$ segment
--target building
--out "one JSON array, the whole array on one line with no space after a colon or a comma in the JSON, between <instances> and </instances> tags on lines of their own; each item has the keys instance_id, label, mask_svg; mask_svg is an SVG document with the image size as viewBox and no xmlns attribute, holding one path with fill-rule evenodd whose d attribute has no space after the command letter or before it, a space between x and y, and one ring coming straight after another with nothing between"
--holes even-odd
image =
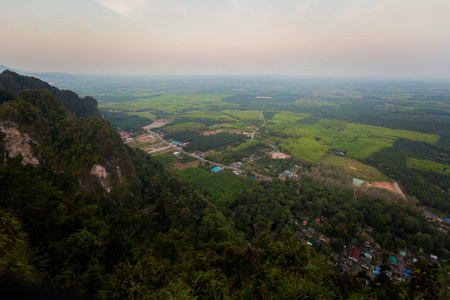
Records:
<instances>
[{"instance_id":1,"label":"building","mask_svg":"<svg viewBox=\"0 0 450 300\"><path fill-rule=\"evenodd\" d=\"M348 258L356 262L358 262L360 259L360 250L358 248L354 247L350 249L348 254Z\"/></svg>"},{"instance_id":2,"label":"building","mask_svg":"<svg viewBox=\"0 0 450 300\"><path fill-rule=\"evenodd\" d=\"M397 264L397 261L395 257L391 256L389 256L389 262L393 264Z\"/></svg>"},{"instance_id":3,"label":"building","mask_svg":"<svg viewBox=\"0 0 450 300\"><path fill-rule=\"evenodd\" d=\"M361 187L362 185L365 181L362 180L357 178L353 178L353 186L357 187Z\"/></svg>"},{"instance_id":4,"label":"building","mask_svg":"<svg viewBox=\"0 0 450 300\"><path fill-rule=\"evenodd\" d=\"M323 235L322 234L319 238L319 240L327 244L329 244L330 240L329 238Z\"/></svg>"},{"instance_id":5,"label":"building","mask_svg":"<svg viewBox=\"0 0 450 300\"><path fill-rule=\"evenodd\" d=\"M218 172L221 171L222 168L220 167L215 167L209 170L211 171L209 172L216 173Z\"/></svg>"}]
</instances>

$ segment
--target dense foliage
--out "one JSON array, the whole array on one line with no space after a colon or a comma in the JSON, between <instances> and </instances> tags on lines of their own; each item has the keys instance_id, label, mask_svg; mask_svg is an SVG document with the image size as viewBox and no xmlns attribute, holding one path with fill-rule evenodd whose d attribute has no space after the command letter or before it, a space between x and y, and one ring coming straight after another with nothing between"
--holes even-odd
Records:
<instances>
[{"instance_id":1,"label":"dense foliage","mask_svg":"<svg viewBox=\"0 0 450 300\"><path fill-rule=\"evenodd\" d=\"M25 89L36 89L47 90L57 97L69 111L79 117L86 117L95 116L100 117L101 115L97 107L97 101L93 98L88 96L88 97L81 98L75 93L68 90L61 90L45 82L33 77L23 76L8 70L5 70L0 76L0 86L16 94Z\"/></svg>"},{"instance_id":2,"label":"dense foliage","mask_svg":"<svg viewBox=\"0 0 450 300\"><path fill-rule=\"evenodd\" d=\"M408 157L416 159L429 161L428 166L433 163L448 165L450 152L439 147L423 143L400 139L391 147L372 154L366 161L370 164L374 165L393 178L398 178L405 189L409 194L417 196L422 203L450 212L450 204L448 200L450 197L450 179L448 175L413 168L408 163Z\"/></svg>"},{"instance_id":3,"label":"dense foliage","mask_svg":"<svg viewBox=\"0 0 450 300\"><path fill-rule=\"evenodd\" d=\"M196 150L203 151L207 151L221 147L232 145L243 141L245 136L224 132L220 132L216 134L206 136L194 132L188 131L180 131L182 132L177 132L170 135L173 140L185 142L189 141L189 144L184 148L188 151L192 151Z\"/></svg>"}]
</instances>

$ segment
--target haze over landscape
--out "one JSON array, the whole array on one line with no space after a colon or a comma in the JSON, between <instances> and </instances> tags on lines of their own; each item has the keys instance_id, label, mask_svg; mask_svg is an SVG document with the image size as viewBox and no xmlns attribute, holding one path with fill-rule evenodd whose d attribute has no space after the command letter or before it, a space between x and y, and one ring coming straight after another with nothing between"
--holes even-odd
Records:
<instances>
[{"instance_id":1,"label":"haze over landscape","mask_svg":"<svg viewBox=\"0 0 450 300\"><path fill-rule=\"evenodd\" d=\"M431 78L450 79L450 2L445 0L339 0L282 0L278 1L258 0L239 1L227 0L164 1L160 0L82 0L78 1L44 0L40 1L18 0L2 0L0 14L1 64L15 68L38 72L56 72L100 74L143 75L169 74L174 75L239 75L272 74L323 77L372 77Z\"/></svg>"}]
</instances>

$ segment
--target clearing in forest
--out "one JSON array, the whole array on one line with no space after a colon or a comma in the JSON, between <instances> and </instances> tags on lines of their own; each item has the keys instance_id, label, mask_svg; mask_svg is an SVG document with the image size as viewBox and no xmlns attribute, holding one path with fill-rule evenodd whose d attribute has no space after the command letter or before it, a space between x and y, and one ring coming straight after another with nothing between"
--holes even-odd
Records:
<instances>
[{"instance_id":1,"label":"clearing in forest","mask_svg":"<svg viewBox=\"0 0 450 300\"><path fill-rule=\"evenodd\" d=\"M364 164L354 159L347 157L332 155L325 155L323 161L335 165L340 166L350 171L350 176L354 178L359 178L365 181L376 182L382 182L387 181L390 179L385 175L378 170L373 167Z\"/></svg>"},{"instance_id":2,"label":"clearing in forest","mask_svg":"<svg viewBox=\"0 0 450 300\"><path fill-rule=\"evenodd\" d=\"M270 154L273 159L286 159L290 157L290 155L280 152L274 151L273 150Z\"/></svg>"},{"instance_id":3,"label":"clearing in forest","mask_svg":"<svg viewBox=\"0 0 450 300\"><path fill-rule=\"evenodd\" d=\"M199 166L200 162L199 160L195 160L187 163L175 163L173 166L174 169L183 170L187 169L188 168L197 168Z\"/></svg>"},{"instance_id":4,"label":"clearing in forest","mask_svg":"<svg viewBox=\"0 0 450 300\"><path fill-rule=\"evenodd\" d=\"M171 121L166 119L157 119L152 123L146 126L142 127L145 130L150 130L155 128L159 128L167 124L171 123Z\"/></svg>"},{"instance_id":5,"label":"clearing in forest","mask_svg":"<svg viewBox=\"0 0 450 300\"><path fill-rule=\"evenodd\" d=\"M400 188L397 182L392 182L394 183L388 182L365 182L363 185L364 189L367 189L371 187L376 188L384 189L394 193L402 196L403 199L406 199L406 197L403 192Z\"/></svg>"}]
</instances>

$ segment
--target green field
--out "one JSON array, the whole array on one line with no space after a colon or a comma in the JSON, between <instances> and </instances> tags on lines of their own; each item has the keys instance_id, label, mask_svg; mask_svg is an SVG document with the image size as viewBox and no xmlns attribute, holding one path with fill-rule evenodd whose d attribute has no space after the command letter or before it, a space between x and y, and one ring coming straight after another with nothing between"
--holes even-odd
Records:
<instances>
[{"instance_id":1,"label":"green field","mask_svg":"<svg viewBox=\"0 0 450 300\"><path fill-rule=\"evenodd\" d=\"M436 145L439 140L439 136L425 133L421 133L404 130L397 130L376 126L356 124L335 120L320 120L313 125L301 124L292 122L280 121L269 121L268 129L288 137L289 138L284 144L289 151L293 151L293 155L300 157L301 156L310 161L315 161L320 160L323 154L330 148L345 152L348 156L359 159L365 159L373 153L381 150L386 147L391 147L400 138L418 142L423 142Z\"/></svg>"},{"instance_id":2,"label":"green field","mask_svg":"<svg viewBox=\"0 0 450 300\"><path fill-rule=\"evenodd\" d=\"M237 121L237 119L230 116L220 111L194 110L196 111L190 111L183 114L183 117L187 118L196 119L203 119L214 120L220 123L230 122Z\"/></svg>"},{"instance_id":3,"label":"green field","mask_svg":"<svg viewBox=\"0 0 450 300\"><path fill-rule=\"evenodd\" d=\"M415 159L416 158L407 158L407 167L424 171L427 171L441 174L450 176L450 165L442 164L431 161Z\"/></svg>"},{"instance_id":4,"label":"green field","mask_svg":"<svg viewBox=\"0 0 450 300\"><path fill-rule=\"evenodd\" d=\"M263 120L262 116L260 111L252 110L247 110L243 111L237 110L222 110L222 112L233 117L242 121L255 120Z\"/></svg>"},{"instance_id":5,"label":"green field","mask_svg":"<svg viewBox=\"0 0 450 300\"><path fill-rule=\"evenodd\" d=\"M147 119L151 122L155 121L156 120L156 116L148 112L128 112L127 115L134 116L136 116Z\"/></svg>"},{"instance_id":6,"label":"green field","mask_svg":"<svg viewBox=\"0 0 450 300\"><path fill-rule=\"evenodd\" d=\"M163 94L157 97L145 98L134 101L124 102L110 102L106 104L101 104L101 108L114 109L124 111L138 112L142 110L152 109L168 113L179 113L186 110L203 109L212 109L216 106L225 107L223 106L234 107L235 105L223 102L220 100L228 95L191 94Z\"/></svg>"}]
</instances>

